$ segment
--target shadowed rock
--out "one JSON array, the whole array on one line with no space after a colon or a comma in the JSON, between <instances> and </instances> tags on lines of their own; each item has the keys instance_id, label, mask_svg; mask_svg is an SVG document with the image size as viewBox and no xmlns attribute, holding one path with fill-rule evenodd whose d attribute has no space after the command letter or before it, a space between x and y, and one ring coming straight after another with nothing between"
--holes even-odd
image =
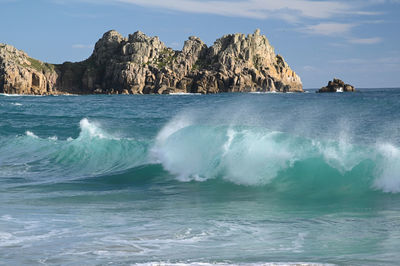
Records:
<instances>
[{"instance_id":1,"label":"shadowed rock","mask_svg":"<svg viewBox=\"0 0 400 266\"><path fill-rule=\"evenodd\" d=\"M336 78L334 78L333 81L329 81L327 86L325 87L323 87L317 91L318 93L329 92L355 92L355 88L352 85L346 84L341 80Z\"/></svg>"}]
</instances>

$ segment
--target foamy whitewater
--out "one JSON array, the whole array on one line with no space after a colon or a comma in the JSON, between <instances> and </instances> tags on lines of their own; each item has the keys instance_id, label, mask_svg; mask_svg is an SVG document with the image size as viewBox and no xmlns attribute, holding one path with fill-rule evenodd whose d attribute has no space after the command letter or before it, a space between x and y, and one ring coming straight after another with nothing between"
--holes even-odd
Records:
<instances>
[{"instance_id":1,"label":"foamy whitewater","mask_svg":"<svg viewBox=\"0 0 400 266\"><path fill-rule=\"evenodd\" d=\"M103 265L107 264L170 265L258 265L319 264L336 265L396 265L400 259L400 152L400 89L374 89L353 93L325 94L308 93L300 94L230 94L208 95L187 94L173 97L167 95L63 96L35 97L0 95L0 265Z\"/></svg>"}]
</instances>

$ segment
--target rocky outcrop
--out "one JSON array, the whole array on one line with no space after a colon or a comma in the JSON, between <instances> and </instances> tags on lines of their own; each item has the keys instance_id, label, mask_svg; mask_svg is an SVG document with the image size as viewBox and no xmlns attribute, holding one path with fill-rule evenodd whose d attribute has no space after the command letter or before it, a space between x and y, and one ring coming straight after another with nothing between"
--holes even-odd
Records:
<instances>
[{"instance_id":1,"label":"rocky outcrop","mask_svg":"<svg viewBox=\"0 0 400 266\"><path fill-rule=\"evenodd\" d=\"M268 40L257 29L252 35L236 34L225 35L209 47L197 37L192 36L185 42L181 51L175 51L168 47L156 37L150 37L139 31L125 38L113 30L105 33L101 39L96 43L93 53L87 60L75 63L67 62L60 65L47 64L31 58L23 52L8 45L0 45L0 92L7 93L30 94L58 94L62 93L87 94L147 94L151 93L164 94L176 92L189 93L201 93L274 91L281 92L302 92L302 84L300 79L280 55L276 55Z\"/></svg>"},{"instance_id":2,"label":"rocky outcrop","mask_svg":"<svg viewBox=\"0 0 400 266\"><path fill-rule=\"evenodd\" d=\"M53 65L41 62L30 57L25 53L9 45L0 44L0 92L14 94L49 94L56 93L55 85L57 81L58 76Z\"/></svg>"},{"instance_id":3,"label":"rocky outcrop","mask_svg":"<svg viewBox=\"0 0 400 266\"><path fill-rule=\"evenodd\" d=\"M345 84L342 80L335 78L334 77L333 81L329 81L327 86L325 87L323 87L317 91L318 93L331 92L355 92L355 90L354 86L347 84Z\"/></svg>"}]
</instances>

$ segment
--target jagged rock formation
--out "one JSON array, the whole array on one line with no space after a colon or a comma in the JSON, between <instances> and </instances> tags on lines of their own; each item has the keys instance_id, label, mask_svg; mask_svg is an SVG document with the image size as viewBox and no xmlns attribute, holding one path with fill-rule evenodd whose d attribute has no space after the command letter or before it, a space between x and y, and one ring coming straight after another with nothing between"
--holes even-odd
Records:
<instances>
[{"instance_id":1,"label":"jagged rock formation","mask_svg":"<svg viewBox=\"0 0 400 266\"><path fill-rule=\"evenodd\" d=\"M0 44L0 92L15 94L44 94L55 93L54 89L58 76L53 65L41 62L30 57L25 53L9 45Z\"/></svg>"},{"instance_id":2,"label":"jagged rock formation","mask_svg":"<svg viewBox=\"0 0 400 266\"><path fill-rule=\"evenodd\" d=\"M329 81L327 86L325 87L323 87L317 91L318 93L329 92L355 92L355 90L354 86L347 84L345 84L342 80L335 78L334 77L333 81Z\"/></svg>"},{"instance_id":3,"label":"jagged rock formation","mask_svg":"<svg viewBox=\"0 0 400 266\"><path fill-rule=\"evenodd\" d=\"M139 31L125 38L113 30L105 33L101 39L96 43L93 53L87 60L75 63L67 62L60 65L53 65L30 58L27 54L8 45L0 45L0 92L7 93L30 94L58 94L63 93L86 94L141 94L156 93L161 94L177 92L188 93L249 92L259 91L302 92L302 84L300 78L290 68L281 56L276 54L265 36L260 35L259 29L253 35L235 34L226 35L219 39L210 48L197 37L191 36L184 44L182 51L175 51L168 47L156 37L149 37Z\"/></svg>"}]
</instances>

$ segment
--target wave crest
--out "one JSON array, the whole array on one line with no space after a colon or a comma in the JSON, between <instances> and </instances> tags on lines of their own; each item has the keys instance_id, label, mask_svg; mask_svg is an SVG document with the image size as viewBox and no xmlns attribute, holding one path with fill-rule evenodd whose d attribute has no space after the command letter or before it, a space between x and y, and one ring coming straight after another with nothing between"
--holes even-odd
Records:
<instances>
[{"instance_id":1,"label":"wave crest","mask_svg":"<svg viewBox=\"0 0 400 266\"><path fill-rule=\"evenodd\" d=\"M147 143L129 138L117 138L103 130L100 124L84 118L80 122L80 132L78 137L74 139L70 137L65 140L60 140L57 136L53 136L46 138L39 137L30 131L26 131L25 136L19 136L10 141L5 141L0 149L0 154L8 155L1 158L2 162L0 169L1 176L30 176L33 172L37 176L47 176L55 175L63 177L68 176L72 177L93 176L132 168L143 163L147 158ZM7 153L7 151L12 151L12 153Z\"/></svg>"},{"instance_id":2,"label":"wave crest","mask_svg":"<svg viewBox=\"0 0 400 266\"><path fill-rule=\"evenodd\" d=\"M363 146L352 144L345 134L341 135L337 141L312 139L271 130L263 127L228 125L220 125L201 123L192 118L182 115L173 119L161 129L155 139L146 141L127 138L120 138L104 130L100 124L83 117L79 124L80 130L78 137L61 140L55 136L43 138L28 130L23 136L19 136L11 140L0 140L0 176L28 177L32 176L80 178L122 172L140 166L152 164L159 164L179 181L202 181L218 179L240 185L251 186L268 186L278 191L323 191L332 188L338 191L355 191L362 192L376 190L392 193L400 193L400 148L388 143L378 144L374 146ZM161 170L158 175L168 178Z\"/></svg>"},{"instance_id":3,"label":"wave crest","mask_svg":"<svg viewBox=\"0 0 400 266\"><path fill-rule=\"evenodd\" d=\"M203 181L211 179L220 178L236 184L255 186L288 182L293 186L303 186L306 182L309 187L316 186L329 186L334 185L346 190L370 190L378 189L385 192L400 192L400 149L390 144L380 144L375 147L354 145L349 140L345 134L339 136L339 141L310 139L257 127L206 125L202 125L181 117L171 121L160 131L152 150L157 162L161 163L165 169L174 175L181 181Z\"/></svg>"}]
</instances>

